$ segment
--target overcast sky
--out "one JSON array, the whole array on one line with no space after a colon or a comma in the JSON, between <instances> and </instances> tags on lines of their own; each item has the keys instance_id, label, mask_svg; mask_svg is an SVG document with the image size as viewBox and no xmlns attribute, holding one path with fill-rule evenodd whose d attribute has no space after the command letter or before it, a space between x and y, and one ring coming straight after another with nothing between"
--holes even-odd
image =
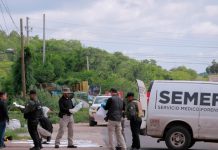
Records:
<instances>
[{"instance_id":1,"label":"overcast sky","mask_svg":"<svg viewBox=\"0 0 218 150\"><path fill-rule=\"evenodd\" d=\"M38 35L42 38L42 14L46 13L46 38L69 39L76 39L81 41L84 46L92 46L104 49L110 52L120 51L129 56L140 60L147 59L155 59L159 65L167 69L183 65L196 70L198 72L204 72L206 67L210 64L212 60L218 58L218 0L3 0L10 10L11 14L14 19L18 27L20 18L30 17L30 25L33 29L30 36ZM8 16L4 10L2 3L0 3L4 15L0 14L0 25L6 30L3 17L4 16L8 30L16 29Z\"/></svg>"}]
</instances>

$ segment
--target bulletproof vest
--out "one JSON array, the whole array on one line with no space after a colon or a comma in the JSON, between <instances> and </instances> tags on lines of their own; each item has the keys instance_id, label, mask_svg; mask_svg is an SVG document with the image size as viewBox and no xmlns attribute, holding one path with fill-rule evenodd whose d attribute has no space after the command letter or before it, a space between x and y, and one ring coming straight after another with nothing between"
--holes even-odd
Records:
<instances>
[{"instance_id":1,"label":"bulletproof vest","mask_svg":"<svg viewBox=\"0 0 218 150\"><path fill-rule=\"evenodd\" d=\"M43 112L41 104L37 101L34 101L34 105L33 103L30 107L34 108L33 109L33 111L28 113L24 114L24 118L28 119L29 120L38 120L43 117Z\"/></svg>"},{"instance_id":2,"label":"bulletproof vest","mask_svg":"<svg viewBox=\"0 0 218 150\"><path fill-rule=\"evenodd\" d=\"M127 113L127 118L130 119L131 118L131 114L135 114L134 115L137 119L139 116L139 118L143 116L143 113L141 107L141 103L139 101L135 100L133 100L133 101L128 103L127 110L126 115Z\"/></svg>"}]
</instances>

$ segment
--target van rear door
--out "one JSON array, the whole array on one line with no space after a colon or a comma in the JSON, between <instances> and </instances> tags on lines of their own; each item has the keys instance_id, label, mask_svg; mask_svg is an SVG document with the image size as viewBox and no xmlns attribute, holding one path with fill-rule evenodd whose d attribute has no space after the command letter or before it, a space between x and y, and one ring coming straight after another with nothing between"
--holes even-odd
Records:
<instances>
[{"instance_id":1,"label":"van rear door","mask_svg":"<svg viewBox=\"0 0 218 150\"><path fill-rule=\"evenodd\" d=\"M201 85L200 102L201 100L200 109L200 113L199 128L200 126L199 133L199 137L200 139L211 140L218 140L218 114L217 116L218 108L218 84L214 84L216 83L212 84L203 84Z\"/></svg>"},{"instance_id":2,"label":"van rear door","mask_svg":"<svg viewBox=\"0 0 218 150\"><path fill-rule=\"evenodd\" d=\"M140 133L145 135L146 133L147 117L147 93L145 85L143 81L137 79L138 88L139 98L140 102L142 106L143 114L142 121L141 130L142 132Z\"/></svg>"}]
</instances>

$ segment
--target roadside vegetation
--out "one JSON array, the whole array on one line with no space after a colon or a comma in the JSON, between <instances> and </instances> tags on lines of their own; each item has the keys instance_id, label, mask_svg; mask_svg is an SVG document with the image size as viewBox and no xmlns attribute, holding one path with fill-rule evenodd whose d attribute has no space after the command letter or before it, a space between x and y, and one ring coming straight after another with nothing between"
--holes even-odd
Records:
<instances>
[{"instance_id":1,"label":"roadside vegetation","mask_svg":"<svg viewBox=\"0 0 218 150\"><path fill-rule=\"evenodd\" d=\"M59 85L65 85L70 87L74 84L85 80L88 81L89 85L100 85L102 93L108 90L112 87L114 87L125 92L132 91L137 92L137 87L135 81L137 78L142 80L146 83L147 87L152 80L208 80L207 74L199 76L196 71L183 66L167 70L158 65L155 60L148 60L146 59L141 61L133 59L119 52L110 53L105 50L97 48L84 46L80 41L74 40L61 40L51 39L46 41L46 63L42 64L42 40L37 36L35 36L30 39L29 47L25 49L26 79L27 91L33 88L37 90L39 98L43 105L47 106L53 111L51 119L53 123L57 123L58 119L57 115L58 109L58 96L51 96L51 94L36 85L40 83L55 83ZM9 105L15 101L23 105L25 101L21 99L21 80L20 47L19 34L13 30L8 36L5 32L0 31L0 90L6 91L9 95ZM75 117L76 122L86 122L88 119L88 110L83 108ZM11 117L20 119L23 126L24 124L23 115L17 110L11 107L10 112ZM89 58L90 70L87 72L86 59L87 55ZM13 53L5 54L8 48L14 49ZM208 73L210 72L214 72L214 69L207 68ZM214 61L212 66L217 65Z\"/></svg>"}]
</instances>

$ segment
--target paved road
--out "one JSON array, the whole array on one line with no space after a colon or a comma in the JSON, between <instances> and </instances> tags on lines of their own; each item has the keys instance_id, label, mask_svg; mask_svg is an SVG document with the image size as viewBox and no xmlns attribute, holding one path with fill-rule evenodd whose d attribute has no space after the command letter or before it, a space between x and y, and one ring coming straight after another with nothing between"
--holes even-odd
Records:
<instances>
[{"instance_id":1,"label":"paved road","mask_svg":"<svg viewBox=\"0 0 218 150\"><path fill-rule=\"evenodd\" d=\"M103 126L89 127L88 124L76 124L75 127L75 140L79 147L78 150L102 150L107 149L107 130L106 126ZM157 144L157 139L152 138L144 136L139 137L141 138L142 150L163 150L167 149L164 142L158 143ZM208 143L200 142L195 145L192 149L195 150L217 150L218 148L218 144L212 143ZM8 147L7 146L7 150L28 150L31 145L26 142L28 141L22 141L25 143L7 143ZM128 147L132 146L131 145L131 134L127 121L125 131L127 142ZM50 150L54 149L52 143L48 145L45 145L43 150ZM55 125L54 132L52 139L55 139L55 137L57 133L57 125ZM66 149L66 145L67 145L66 141L63 141L63 143L64 147L60 149L62 150ZM66 133L62 140L67 140Z\"/></svg>"},{"instance_id":2,"label":"paved road","mask_svg":"<svg viewBox=\"0 0 218 150\"><path fill-rule=\"evenodd\" d=\"M142 148L142 150L163 150L167 149L167 148L165 144L165 142L163 142L157 143L157 139L146 136L142 136L140 137ZM210 143L201 142L197 143L196 144L192 149L195 150L217 150L218 148L218 144L214 143ZM131 144L131 133L129 127L128 122L126 122L126 127L125 131L127 139L127 144L130 148Z\"/></svg>"}]
</instances>

